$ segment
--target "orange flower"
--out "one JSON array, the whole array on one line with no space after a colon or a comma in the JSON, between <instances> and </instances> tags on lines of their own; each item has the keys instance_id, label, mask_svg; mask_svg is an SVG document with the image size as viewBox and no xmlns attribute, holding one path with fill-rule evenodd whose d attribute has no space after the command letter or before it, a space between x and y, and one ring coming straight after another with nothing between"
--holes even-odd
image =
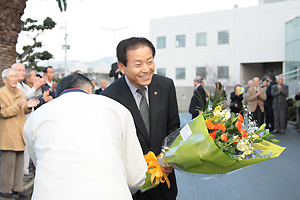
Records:
<instances>
[{"instance_id":1,"label":"orange flower","mask_svg":"<svg viewBox=\"0 0 300 200\"><path fill-rule=\"evenodd\" d=\"M214 129L216 130L220 130L219 125L220 124L214 124Z\"/></svg>"},{"instance_id":2,"label":"orange flower","mask_svg":"<svg viewBox=\"0 0 300 200\"><path fill-rule=\"evenodd\" d=\"M238 122L239 120L242 124L244 121L243 116L240 114L238 116Z\"/></svg>"},{"instance_id":3,"label":"orange flower","mask_svg":"<svg viewBox=\"0 0 300 200\"><path fill-rule=\"evenodd\" d=\"M227 136L224 132L221 136L221 140L223 141L227 141Z\"/></svg>"},{"instance_id":4,"label":"orange flower","mask_svg":"<svg viewBox=\"0 0 300 200\"><path fill-rule=\"evenodd\" d=\"M235 126L237 127L238 131L241 131L242 127L242 125L240 121L236 121Z\"/></svg>"},{"instance_id":5,"label":"orange flower","mask_svg":"<svg viewBox=\"0 0 300 200\"><path fill-rule=\"evenodd\" d=\"M206 124L208 129L211 130L215 129L214 128L214 127L213 123L209 120L207 120Z\"/></svg>"},{"instance_id":6,"label":"orange flower","mask_svg":"<svg viewBox=\"0 0 300 200\"><path fill-rule=\"evenodd\" d=\"M242 129L241 132L242 137L247 137L247 133L246 130Z\"/></svg>"},{"instance_id":7,"label":"orange flower","mask_svg":"<svg viewBox=\"0 0 300 200\"><path fill-rule=\"evenodd\" d=\"M215 140L215 136L216 130L215 130L211 133L208 134L213 138L211 139Z\"/></svg>"},{"instance_id":8,"label":"orange flower","mask_svg":"<svg viewBox=\"0 0 300 200\"><path fill-rule=\"evenodd\" d=\"M226 131L226 127L221 123L219 123L219 130L220 130L224 133Z\"/></svg>"}]
</instances>

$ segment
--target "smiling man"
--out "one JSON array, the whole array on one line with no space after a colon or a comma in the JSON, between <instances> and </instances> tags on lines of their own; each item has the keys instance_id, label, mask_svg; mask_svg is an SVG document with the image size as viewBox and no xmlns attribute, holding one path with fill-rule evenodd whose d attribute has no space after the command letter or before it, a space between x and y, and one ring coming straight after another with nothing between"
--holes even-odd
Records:
<instances>
[{"instance_id":1,"label":"smiling man","mask_svg":"<svg viewBox=\"0 0 300 200\"><path fill-rule=\"evenodd\" d=\"M144 154L153 151L157 156L160 152L164 138L180 126L175 88L172 80L168 78L154 74L155 68L154 58L155 54L155 49L152 43L145 38L139 38L133 37L122 41L118 44L117 49L118 66L124 75L104 90L101 94L109 97L119 102L129 109L134 119L137 135ZM169 179L171 183L171 188L168 188L166 183L160 184L155 188L143 193L139 191L132 197L135 199L151 199L155 200L168 199L176 199L177 193L177 188L174 170L170 167L165 167L164 171L168 174Z\"/></svg>"}]
</instances>

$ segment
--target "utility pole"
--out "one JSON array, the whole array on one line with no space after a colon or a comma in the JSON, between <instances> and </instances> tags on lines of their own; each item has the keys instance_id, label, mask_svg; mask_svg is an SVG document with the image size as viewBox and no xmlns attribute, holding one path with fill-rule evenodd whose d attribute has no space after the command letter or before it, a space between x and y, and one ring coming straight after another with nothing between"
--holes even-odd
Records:
<instances>
[{"instance_id":1,"label":"utility pole","mask_svg":"<svg viewBox=\"0 0 300 200\"><path fill-rule=\"evenodd\" d=\"M65 23L65 27L60 27L65 29L65 36L64 41L65 39L65 43L66 44L62 45L62 47L65 51L65 72L64 76L68 75L67 74L67 70L68 72L67 67L67 50L71 49L70 48L70 45L67 45L67 39L68 33L67 35L67 30L66 21Z\"/></svg>"}]
</instances>

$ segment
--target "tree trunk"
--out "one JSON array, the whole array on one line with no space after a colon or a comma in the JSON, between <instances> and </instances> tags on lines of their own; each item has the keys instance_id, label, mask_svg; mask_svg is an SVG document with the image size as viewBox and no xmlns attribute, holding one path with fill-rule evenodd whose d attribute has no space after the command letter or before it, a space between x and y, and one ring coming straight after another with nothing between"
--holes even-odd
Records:
<instances>
[{"instance_id":1,"label":"tree trunk","mask_svg":"<svg viewBox=\"0 0 300 200\"><path fill-rule=\"evenodd\" d=\"M23 15L27 0L1 0L0 5L0 75L4 69L9 68L16 62L16 46L18 38L18 35L21 31L21 16ZM4 85L2 81L2 76L1 78L0 87Z\"/></svg>"}]
</instances>

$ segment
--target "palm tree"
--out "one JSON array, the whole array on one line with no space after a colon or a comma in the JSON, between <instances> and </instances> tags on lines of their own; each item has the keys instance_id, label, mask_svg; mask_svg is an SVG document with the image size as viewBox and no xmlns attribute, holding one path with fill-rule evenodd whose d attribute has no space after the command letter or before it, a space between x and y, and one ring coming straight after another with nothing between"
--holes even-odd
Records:
<instances>
[{"instance_id":1,"label":"palm tree","mask_svg":"<svg viewBox=\"0 0 300 200\"><path fill-rule=\"evenodd\" d=\"M3 70L9 67L16 62L16 47L18 35L21 31L21 16L23 15L27 0L1 0L0 3L0 73L1 75ZM61 11L65 11L67 5L65 0L57 0L58 6ZM3 86L3 82L0 80L0 86Z\"/></svg>"}]
</instances>

